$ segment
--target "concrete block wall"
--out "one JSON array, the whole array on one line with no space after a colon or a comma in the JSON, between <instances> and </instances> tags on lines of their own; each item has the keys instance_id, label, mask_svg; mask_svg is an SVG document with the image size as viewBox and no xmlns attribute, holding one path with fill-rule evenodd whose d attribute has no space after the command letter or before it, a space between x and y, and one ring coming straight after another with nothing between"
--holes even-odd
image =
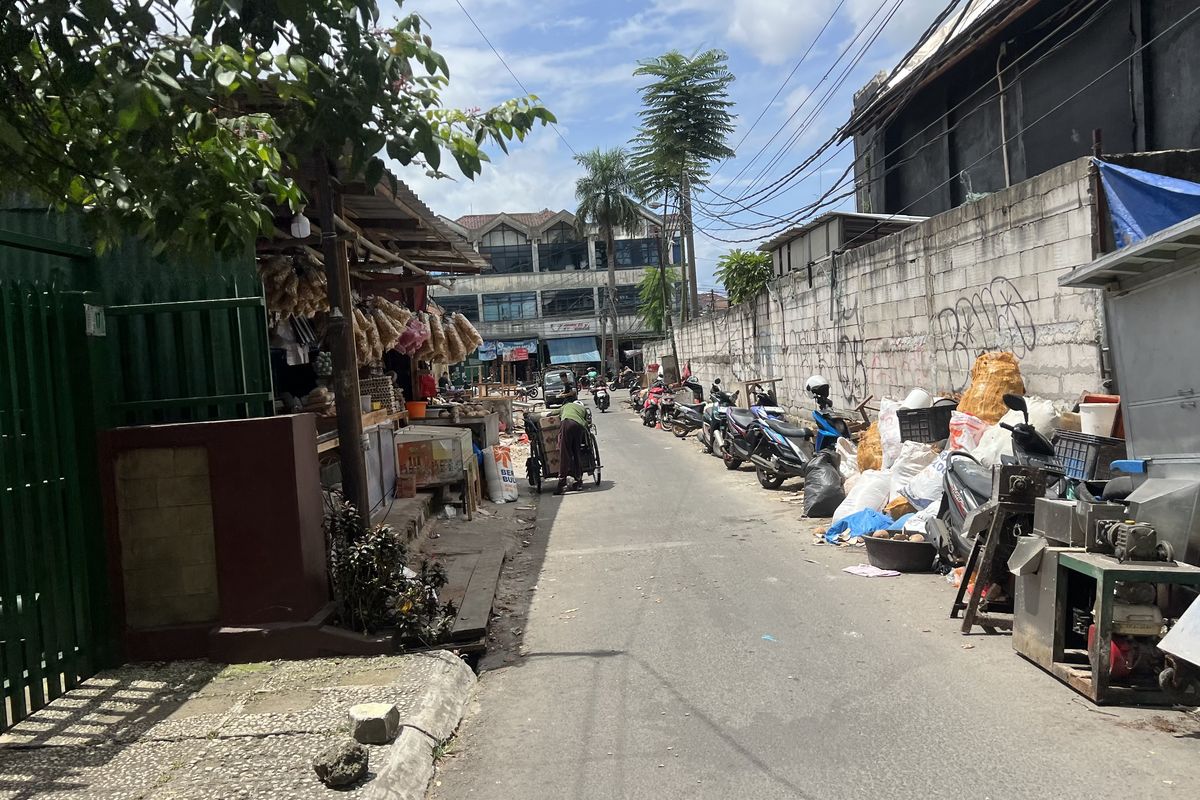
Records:
<instances>
[{"instance_id":1,"label":"concrete block wall","mask_svg":"<svg viewBox=\"0 0 1200 800\"><path fill-rule=\"evenodd\" d=\"M1061 402L1075 401L1081 391L1100 389L1100 298L1095 291L1062 289L1056 283L1061 274L1092 260L1093 203L1089 187L1087 159L1080 159L816 265L811 287L804 269L775 280L755 301L704 317L675 331L679 353L706 385L715 376L727 381L758 377L782 377L779 402L796 415L811 407L803 393L804 380L818 372L830 380L836 405L849 408L866 398L901 397L917 386L938 394L964 390L975 356L988 350L1010 350L1019 358L1028 393ZM644 346L646 363L658 361L671 347L664 339Z\"/></svg>"},{"instance_id":2,"label":"concrete block wall","mask_svg":"<svg viewBox=\"0 0 1200 800\"><path fill-rule=\"evenodd\" d=\"M213 514L207 449L202 447L139 448L119 454L116 465L118 518L127 625L134 629L215 621L218 617L219 600Z\"/></svg>"}]
</instances>

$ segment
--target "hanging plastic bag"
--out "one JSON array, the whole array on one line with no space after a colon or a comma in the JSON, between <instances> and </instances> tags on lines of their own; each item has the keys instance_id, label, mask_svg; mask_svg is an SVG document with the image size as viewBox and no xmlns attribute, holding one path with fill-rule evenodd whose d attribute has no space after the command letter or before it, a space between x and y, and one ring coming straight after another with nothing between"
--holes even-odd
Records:
<instances>
[{"instance_id":1,"label":"hanging plastic bag","mask_svg":"<svg viewBox=\"0 0 1200 800\"><path fill-rule=\"evenodd\" d=\"M890 471L869 470L862 473L847 494L844 500L834 512L832 521L836 522L849 515L865 509L880 511L888 501L891 477Z\"/></svg>"},{"instance_id":2,"label":"hanging plastic bag","mask_svg":"<svg viewBox=\"0 0 1200 800\"><path fill-rule=\"evenodd\" d=\"M890 469L900 454L903 442L901 437L898 417L899 403L890 399L884 399L881 403L879 419L879 430L882 452L882 469Z\"/></svg>"},{"instance_id":3,"label":"hanging plastic bag","mask_svg":"<svg viewBox=\"0 0 1200 800\"><path fill-rule=\"evenodd\" d=\"M964 412L954 410L951 414L947 450L963 450L972 452L989 425L978 418Z\"/></svg>"},{"instance_id":4,"label":"hanging plastic bag","mask_svg":"<svg viewBox=\"0 0 1200 800\"><path fill-rule=\"evenodd\" d=\"M517 479L513 466L510 446L492 446L492 457L500 478L502 491L502 497L504 501L516 501L519 496Z\"/></svg>"},{"instance_id":5,"label":"hanging plastic bag","mask_svg":"<svg viewBox=\"0 0 1200 800\"><path fill-rule=\"evenodd\" d=\"M806 467L804 475L803 503L806 517L829 517L845 498L840 472L833 464L833 455L823 451L812 459Z\"/></svg>"}]
</instances>

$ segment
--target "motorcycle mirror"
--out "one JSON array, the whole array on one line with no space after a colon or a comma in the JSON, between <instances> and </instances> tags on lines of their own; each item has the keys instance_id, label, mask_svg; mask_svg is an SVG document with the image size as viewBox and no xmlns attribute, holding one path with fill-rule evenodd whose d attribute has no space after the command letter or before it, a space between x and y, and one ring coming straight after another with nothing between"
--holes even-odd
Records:
<instances>
[{"instance_id":1,"label":"motorcycle mirror","mask_svg":"<svg viewBox=\"0 0 1200 800\"><path fill-rule=\"evenodd\" d=\"M1023 396L1012 394L1005 394L1003 397L1003 402L1009 409L1022 411L1024 417L1024 421L1028 424L1028 407L1025 399Z\"/></svg>"},{"instance_id":2,"label":"motorcycle mirror","mask_svg":"<svg viewBox=\"0 0 1200 800\"><path fill-rule=\"evenodd\" d=\"M716 386L717 385L721 384L721 379L719 378L715 378L713 382Z\"/></svg>"}]
</instances>

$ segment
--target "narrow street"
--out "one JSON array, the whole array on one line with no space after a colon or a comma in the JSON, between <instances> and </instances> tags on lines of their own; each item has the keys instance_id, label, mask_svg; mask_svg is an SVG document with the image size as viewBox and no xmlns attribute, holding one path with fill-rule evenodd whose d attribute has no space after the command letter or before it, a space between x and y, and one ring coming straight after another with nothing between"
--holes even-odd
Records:
<instances>
[{"instance_id":1,"label":"narrow street","mask_svg":"<svg viewBox=\"0 0 1200 800\"><path fill-rule=\"evenodd\" d=\"M940 575L869 579L842 573L842 567L866 560L864 552L811 544L815 523L799 519L801 508L759 488L751 472L729 473L694 442L643 428L622 404L597 419L605 478L601 487L540 501L538 526L528 552L535 561L518 654L485 662L478 695L432 787L436 798L830 798L1091 798L1108 786L1126 797L1196 797L1200 787L1199 733L1193 720L1178 712L1095 707L1012 652L1008 636L962 636L947 614L953 591Z\"/></svg>"}]
</instances>

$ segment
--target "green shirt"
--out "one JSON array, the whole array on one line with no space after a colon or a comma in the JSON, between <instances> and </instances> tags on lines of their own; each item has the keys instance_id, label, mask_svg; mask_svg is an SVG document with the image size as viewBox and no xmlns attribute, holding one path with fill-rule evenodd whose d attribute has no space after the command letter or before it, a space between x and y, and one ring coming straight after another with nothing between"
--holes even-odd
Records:
<instances>
[{"instance_id":1,"label":"green shirt","mask_svg":"<svg viewBox=\"0 0 1200 800\"><path fill-rule=\"evenodd\" d=\"M586 427L587 423L587 410L580 404L573 402L568 402L559 409L559 413L564 420L569 419L578 423Z\"/></svg>"}]
</instances>

